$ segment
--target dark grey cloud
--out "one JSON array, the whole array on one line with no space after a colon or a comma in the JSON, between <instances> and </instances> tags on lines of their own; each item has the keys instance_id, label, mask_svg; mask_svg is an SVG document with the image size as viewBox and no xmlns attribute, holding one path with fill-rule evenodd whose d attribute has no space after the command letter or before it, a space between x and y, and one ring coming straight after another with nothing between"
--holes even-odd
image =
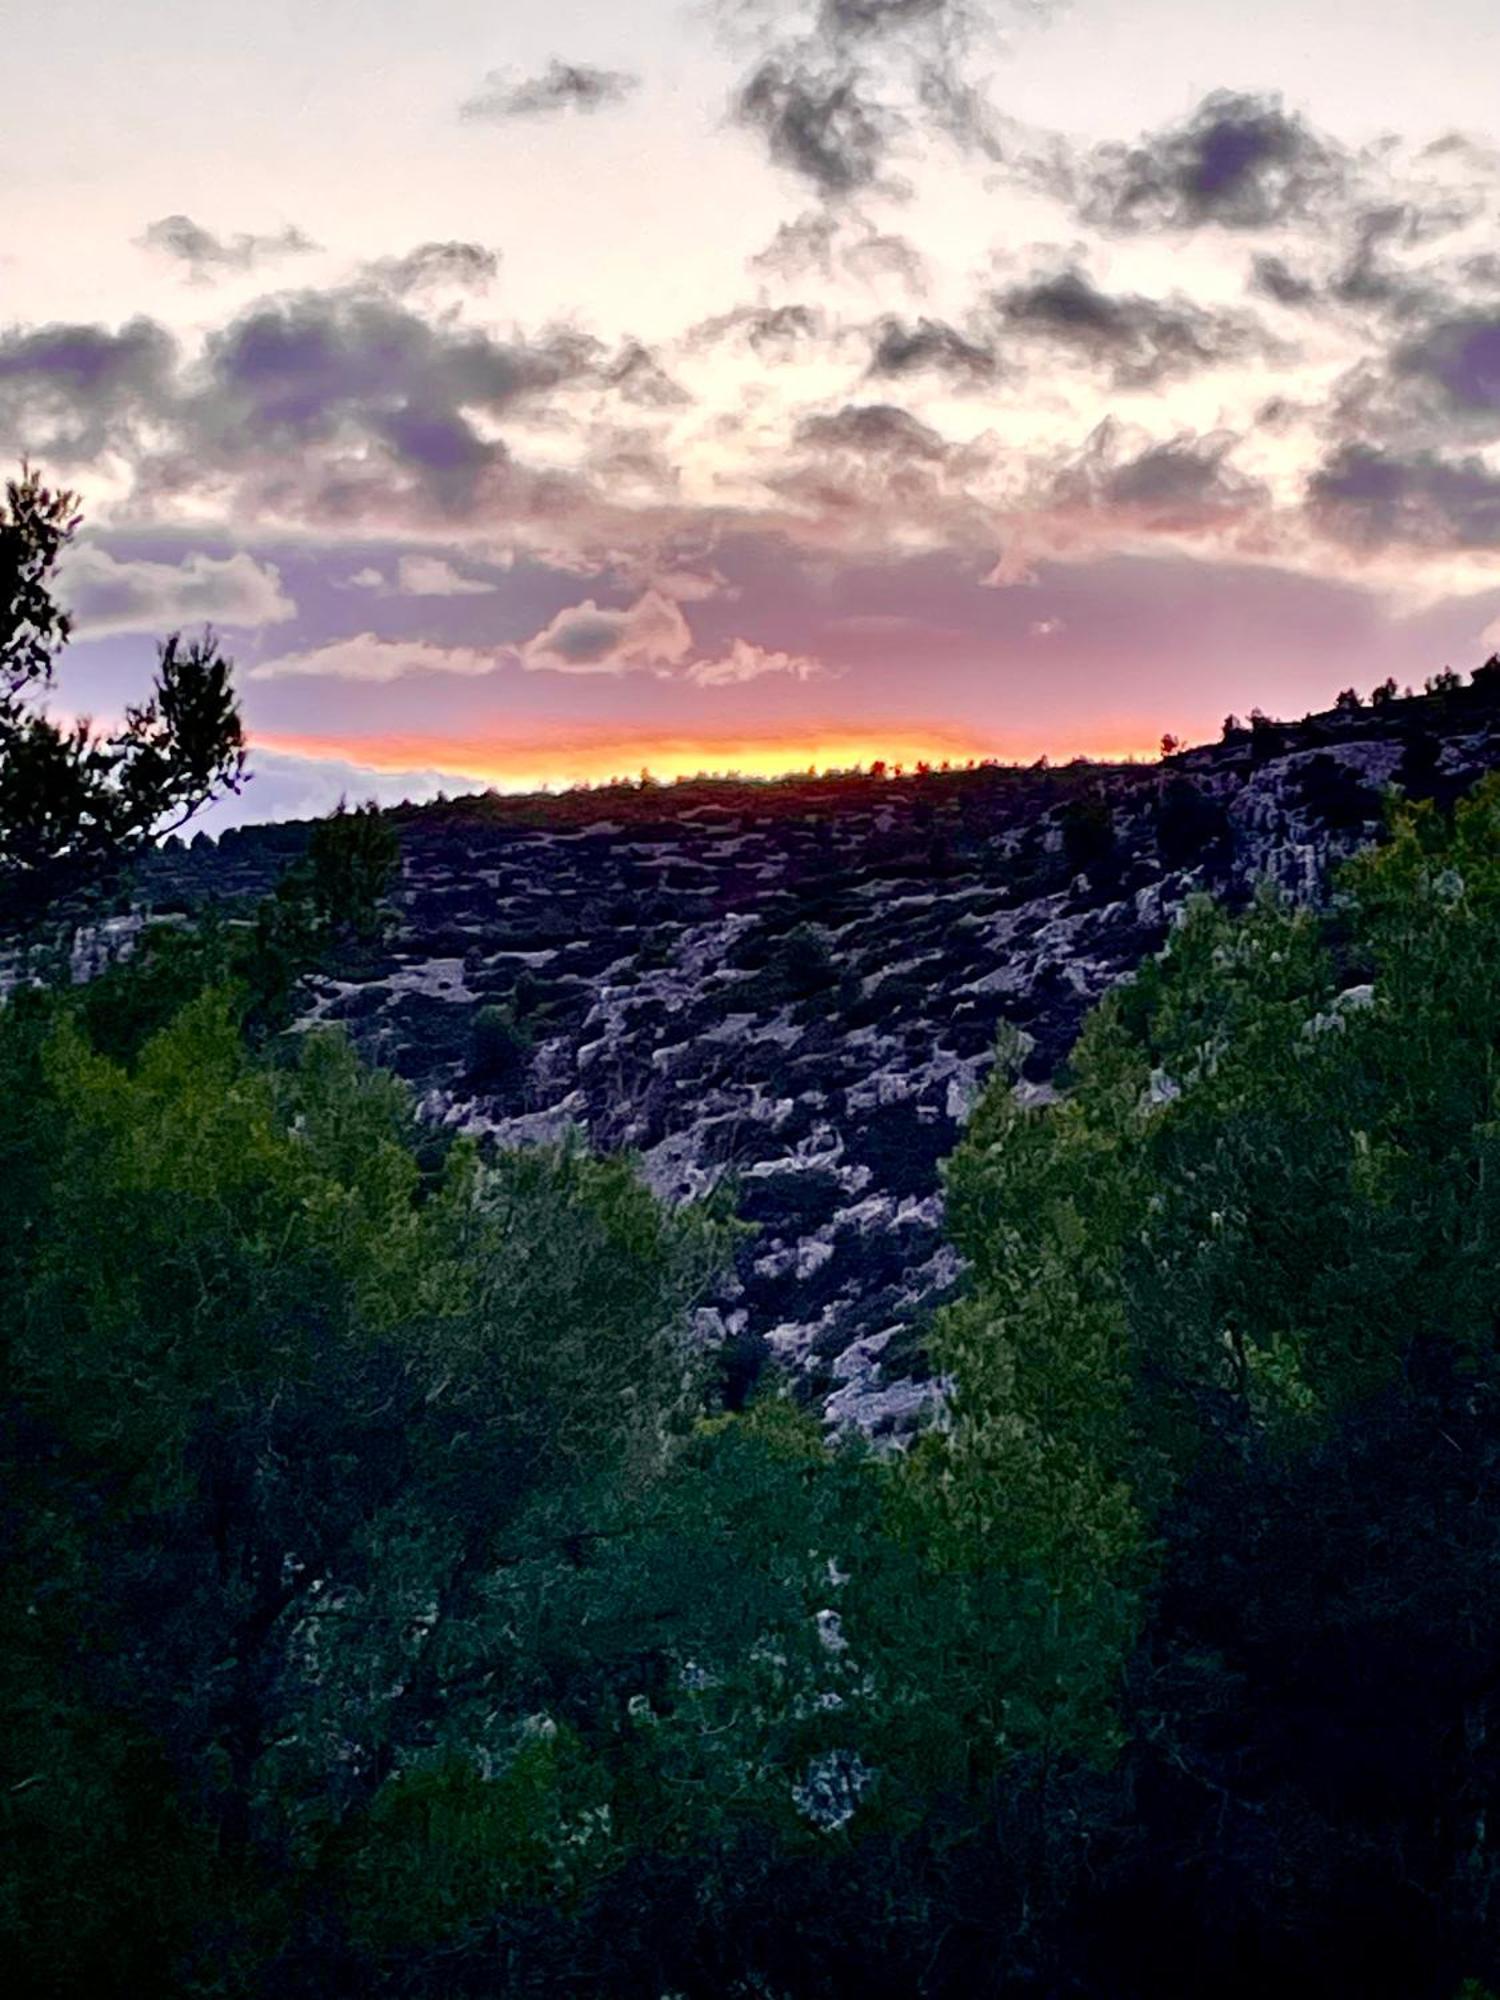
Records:
<instances>
[{"instance_id":1,"label":"dark grey cloud","mask_svg":"<svg viewBox=\"0 0 1500 2000\"><path fill-rule=\"evenodd\" d=\"M889 147L906 124L899 112L870 93L863 72L852 66L819 67L795 57L774 55L759 63L734 99L734 114L739 123L761 134L772 160L808 181L823 197L846 196L872 186L879 178Z\"/></svg>"},{"instance_id":2,"label":"dark grey cloud","mask_svg":"<svg viewBox=\"0 0 1500 2000\"><path fill-rule=\"evenodd\" d=\"M498 275L500 260L498 252L471 240L426 241L401 256L378 259L364 266L365 279L400 297L440 286L450 286L472 292L484 292Z\"/></svg>"},{"instance_id":3,"label":"dark grey cloud","mask_svg":"<svg viewBox=\"0 0 1500 2000\"><path fill-rule=\"evenodd\" d=\"M476 473L493 463L504 449L480 436L465 416L455 409L409 403L401 407L373 412L369 425L371 433L388 447L393 457L420 473L441 477Z\"/></svg>"},{"instance_id":4,"label":"dark grey cloud","mask_svg":"<svg viewBox=\"0 0 1500 2000\"><path fill-rule=\"evenodd\" d=\"M1500 260L1475 227L1492 215L1500 186L1500 156L1452 137L1424 150L1405 166L1392 163L1393 147L1382 149L1378 185L1372 172L1325 245L1313 237L1287 274L1260 262L1252 282L1268 290L1285 274L1299 281L1286 301L1363 337L1365 351L1328 395L1319 425L1328 455L1312 490L1324 514L1347 524L1347 536L1389 536L1431 547L1442 541L1450 514L1460 534L1484 500L1485 470L1457 453L1500 440ZM1433 179L1434 162L1447 176Z\"/></svg>"},{"instance_id":5,"label":"dark grey cloud","mask_svg":"<svg viewBox=\"0 0 1500 2000\"><path fill-rule=\"evenodd\" d=\"M578 481L539 472L523 477L494 433L494 419L538 403L571 385L603 382L605 355L599 344L566 329L505 339L465 326L450 314L429 318L362 285L262 299L209 335L198 358L184 364L170 335L146 318L114 330L96 325L47 325L0 334L0 447L62 467L119 453L133 474L133 492L122 518L141 518L190 498L244 515L348 523L365 518L423 522L487 502L538 513L578 504Z\"/></svg>"},{"instance_id":6,"label":"dark grey cloud","mask_svg":"<svg viewBox=\"0 0 1500 2000\"><path fill-rule=\"evenodd\" d=\"M1460 258L1456 264L1410 264L1409 253L1466 227L1483 212L1483 198L1472 190L1427 190L1419 193L1360 200L1309 238L1296 264L1276 254L1259 254L1252 260L1250 288L1286 307L1324 312L1348 312L1400 321L1441 311L1468 291L1487 288L1484 257Z\"/></svg>"},{"instance_id":7,"label":"dark grey cloud","mask_svg":"<svg viewBox=\"0 0 1500 2000\"><path fill-rule=\"evenodd\" d=\"M0 334L0 436L9 452L25 451L59 464L75 463L127 445L143 419L162 413L171 405L177 350L172 336L152 320L139 316L114 331L93 323L54 323Z\"/></svg>"},{"instance_id":8,"label":"dark grey cloud","mask_svg":"<svg viewBox=\"0 0 1500 2000\"><path fill-rule=\"evenodd\" d=\"M1346 152L1295 114L1285 110L1279 97L1220 91L1208 95L1185 122L1143 135L1134 145L1109 144L1095 148L1080 161L1056 163L1054 191L1073 202L1084 221L1108 231L1185 230L1208 224L1234 230L1257 230L1310 218L1346 188L1351 166Z\"/></svg>"},{"instance_id":9,"label":"dark grey cloud","mask_svg":"<svg viewBox=\"0 0 1500 2000\"><path fill-rule=\"evenodd\" d=\"M1203 529L1228 516L1240 516L1267 503L1266 487L1230 463L1239 440L1231 432L1184 433L1164 441L1134 444L1118 422L1108 418L1093 431L1080 452L1049 475L1042 497L1048 505L1125 514L1158 532L1189 532Z\"/></svg>"},{"instance_id":10,"label":"dark grey cloud","mask_svg":"<svg viewBox=\"0 0 1500 2000\"><path fill-rule=\"evenodd\" d=\"M1148 388L1170 377L1243 360L1269 350L1266 332L1250 314L1203 307L1181 296L1159 301L1142 295L1105 293L1078 266L1069 266L1051 275L1037 277L994 294L993 308L1002 326L1018 337L1074 355L1091 364L1107 368L1117 387Z\"/></svg>"},{"instance_id":11,"label":"dark grey cloud","mask_svg":"<svg viewBox=\"0 0 1500 2000\"><path fill-rule=\"evenodd\" d=\"M1399 321L1390 343L1353 367L1335 388L1323 427L1330 449L1393 455L1393 461L1427 464L1433 455L1500 439L1500 303L1492 296L1472 307L1462 300L1424 301L1427 310L1410 312Z\"/></svg>"},{"instance_id":12,"label":"dark grey cloud","mask_svg":"<svg viewBox=\"0 0 1500 2000\"><path fill-rule=\"evenodd\" d=\"M263 234L241 232L231 237L219 236L178 212L150 223L137 242L144 247L171 257L186 266L194 282L205 282L218 275L248 272L274 259L313 252L320 247L297 226L289 224L278 232Z\"/></svg>"},{"instance_id":13,"label":"dark grey cloud","mask_svg":"<svg viewBox=\"0 0 1500 2000\"><path fill-rule=\"evenodd\" d=\"M495 122L567 112L591 113L623 102L639 88L638 76L554 59L538 77L524 78L500 70L487 75L479 92L462 103L459 116L466 121Z\"/></svg>"},{"instance_id":14,"label":"dark grey cloud","mask_svg":"<svg viewBox=\"0 0 1500 2000\"><path fill-rule=\"evenodd\" d=\"M1436 321L1399 346L1392 359L1392 374L1415 382L1435 393L1441 409L1455 419L1500 432L1500 311L1462 313Z\"/></svg>"},{"instance_id":15,"label":"dark grey cloud","mask_svg":"<svg viewBox=\"0 0 1500 2000\"><path fill-rule=\"evenodd\" d=\"M1339 446L1310 477L1307 489L1308 512L1321 530L1350 545L1370 551L1396 545L1414 548L1467 550L1500 548L1500 476L1478 457L1419 451L1403 454L1359 442Z\"/></svg>"},{"instance_id":16,"label":"dark grey cloud","mask_svg":"<svg viewBox=\"0 0 1500 2000\"><path fill-rule=\"evenodd\" d=\"M889 404L848 405L833 413L816 415L801 420L796 428L795 443L820 450L850 451L865 456L933 461L944 459L948 449L939 433L903 409Z\"/></svg>"},{"instance_id":17,"label":"dark grey cloud","mask_svg":"<svg viewBox=\"0 0 1500 2000\"><path fill-rule=\"evenodd\" d=\"M208 339L196 415L224 432L253 435L264 443L284 438L329 436L346 423L361 425L410 412L422 420L444 416L462 428L469 408L497 414L524 397L580 377L598 363L598 344L578 334L558 333L536 342L502 340L447 320L432 321L403 305L349 289L284 296L258 303Z\"/></svg>"},{"instance_id":18,"label":"dark grey cloud","mask_svg":"<svg viewBox=\"0 0 1500 2000\"><path fill-rule=\"evenodd\" d=\"M928 371L971 383L994 378L999 368L993 348L968 338L948 322L923 317L911 322L887 315L875 326L868 372L872 377L897 378Z\"/></svg>"}]
</instances>

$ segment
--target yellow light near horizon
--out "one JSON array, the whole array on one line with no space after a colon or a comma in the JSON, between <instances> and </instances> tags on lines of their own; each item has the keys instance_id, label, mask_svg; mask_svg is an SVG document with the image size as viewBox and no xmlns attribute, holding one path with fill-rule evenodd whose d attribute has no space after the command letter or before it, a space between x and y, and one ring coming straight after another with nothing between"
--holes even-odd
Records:
<instances>
[{"instance_id":1,"label":"yellow light near horizon","mask_svg":"<svg viewBox=\"0 0 1500 2000\"><path fill-rule=\"evenodd\" d=\"M361 739L270 733L254 733L251 744L279 754L352 764L380 774L431 774L510 792L557 789L635 777L643 771L663 782L709 774L769 778L804 772L845 771L883 762L889 770L984 761L1030 763L1045 755L1055 762L1081 756L1108 762L1154 759L1157 747L1140 737L1125 742L1067 737L1002 742L976 738L952 728L906 725L883 730L833 727L788 737L726 735L710 737L613 734L567 740L479 741L401 733Z\"/></svg>"}]
</instances>

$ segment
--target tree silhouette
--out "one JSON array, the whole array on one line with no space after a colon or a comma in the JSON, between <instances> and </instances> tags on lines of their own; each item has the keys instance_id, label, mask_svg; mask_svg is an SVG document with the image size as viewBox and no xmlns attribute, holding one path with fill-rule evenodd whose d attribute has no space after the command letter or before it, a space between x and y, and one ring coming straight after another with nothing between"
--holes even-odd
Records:
<instances>
[{"instance_id":1,"label":"tree silhouette","mask_svg":"<svg viewBox=\"0 0 1500 2000\"><path fill-rule=\"evenodd\" d=\"M101 880L154 836L176 830L217 795L239 790L244 780L243 734L227 661L210 629L186 644L178 632L159 643L156 679L147 700L128 709L114 733L97 732L88 718L67 722L52 719L40 704L53 683L56 660L71 636L72 620L56 598L52 573L81 521L75 493L47 488L36 471L24 465L19 479L7 482L0 518L0 924L14 925L41 912L63 894Z\"/></svg>"}]
</instances>

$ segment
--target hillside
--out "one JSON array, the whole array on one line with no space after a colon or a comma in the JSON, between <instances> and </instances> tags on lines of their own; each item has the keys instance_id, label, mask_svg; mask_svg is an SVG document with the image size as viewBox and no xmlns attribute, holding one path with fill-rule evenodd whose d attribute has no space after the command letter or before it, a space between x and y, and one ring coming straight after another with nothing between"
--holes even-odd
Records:
<instances>
[{"instance_id":1,"label":"hillside","mask_svg":"<svg viewBox=\"0 0 1500 2000\"><path fill-rule=\"evenodd\" d=\"M482 797L398 812L404 855L397 928L383 952L313 986L307 1020L344 1022L364 1050L412 1081L431 1120L507 1144L581 1131L599 1148L632 1148L657 1191L687 1197L734 1175L740 1213L754 1225L726 1291L701 1317L702 1336L724 1350L725 1395L733 1403L771 1358L832 1421L880 1435L906 1432L935 1397L920 1350L924 1315L953 1288L959 1266L942 1239L939 1162L952 1150L1006 1023L1022 1036L1021 1093L1047 1094L1087 1006L1163 942L1174 916L1196 891L1242 901L1263 878L1299 899L1323 896L1336 861L1379 833L1384 788L1449 795L1500 760L1500 697L1483 671L1471 687L1246 729L1157 765L1032 767L754 783L712 781L524 799ZM307 829L253 828L160 856L146 879L156 908L267 887ZM522 1026L515 1039L476 1018L498 1003Z\"/></svg>"}]
</instances>

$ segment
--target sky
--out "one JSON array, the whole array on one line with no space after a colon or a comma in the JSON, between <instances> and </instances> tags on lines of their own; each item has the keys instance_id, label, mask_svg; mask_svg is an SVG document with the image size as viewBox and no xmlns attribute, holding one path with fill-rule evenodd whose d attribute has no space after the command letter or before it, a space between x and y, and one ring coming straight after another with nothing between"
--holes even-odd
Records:
<instances>
[{"instance_id":1,"label":"sky","mask_svg":"<svg viewBox=\"0 0 1500 2000\"><path fill-rule=\"evenodd\" d=\"M7 197L0 211L0 465L29 460L80 494L86 522L59 579L76 619L54 706L107 722L149 683L157 637L211 623L234 660L255 778L213 823L323 811L341 796L386 798L708 770L762 771L943 758L1153 754L1162 733L1208 738L1231 711L1296 715L1393 675L1402 686L1500 647L1500 19L1491 0L1256 0L475 0L240 1L0 0L9 72Z\"/></svg>"}]
</instances>

